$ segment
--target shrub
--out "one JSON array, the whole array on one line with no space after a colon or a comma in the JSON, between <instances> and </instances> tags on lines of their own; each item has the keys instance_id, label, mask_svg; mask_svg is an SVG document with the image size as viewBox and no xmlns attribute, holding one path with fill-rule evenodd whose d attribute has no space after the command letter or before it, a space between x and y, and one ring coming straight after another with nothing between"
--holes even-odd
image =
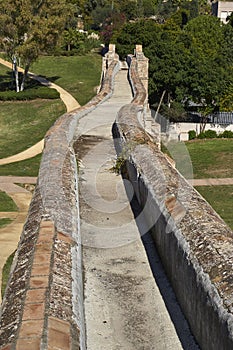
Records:
<instances>
[{"instance_id":1,"label":"shrub","mask_svg":"<svg viewBox=\"0 0 233 350\"><path fill-rule=\"evenodd\" d=\"M191 130L188 132L189 138L189 140L195 139L196 137L196 131L195 130Z\"/></svg>"},{"instance_id":2,"label":"shrub","mask_svg":"<svg viewBox=\"0 0 233 350\"><path fill-rule=\"evenodd\" d=\"M217 134L216 131L212 130L207 130L204 132L205 138L217 138Z\"/></svg>"},{"instance_id":3,"label":"shrub","mask_svg":"<svg viewBox=\"0 0 233 350\"><path fill-rule=\"evenodd\" d=\"M204 139L205 137L205 133L204 132L200 132L202 133L198 134L197 138L200 139Z\"/></svg>"},{"instance_id":4,"label":"shrub","mask_svg":"<svg viewBox=\"0 0 233 350\"><path fill-rule=\"evenodd\" d=\"M218 135L220 136L217 137L222 138L233 138L233 132L230 130L226 130L222 133Z\"/></svg>"},{"instance_id":5,"label":"shrub","mask_svg":"<svg viewBox=\"0 0 233 350\"><path fill-rule=\"evenodd\" d=\"M58 92L54 89L53 89L46 87L41 87L25 90L21 92L11 91L13 90L5 91L0 91L0 100L3 101L14 101L29 100L40 99L38 98L45 99L58 99L60 96Z\"/></svg>"},{"instance_id":6,"label":"shrub","mask_svg":"<svg viewBox=\"0 0 233 350\"><path fill-rule=\"evenodd\" d=\"M203 139L205 138L209 139L213 138L217 138L217 134L216 131L212 130L206 130L206 131L199 134L198 137L199 139Z\"/></svg>"}]
</instances>

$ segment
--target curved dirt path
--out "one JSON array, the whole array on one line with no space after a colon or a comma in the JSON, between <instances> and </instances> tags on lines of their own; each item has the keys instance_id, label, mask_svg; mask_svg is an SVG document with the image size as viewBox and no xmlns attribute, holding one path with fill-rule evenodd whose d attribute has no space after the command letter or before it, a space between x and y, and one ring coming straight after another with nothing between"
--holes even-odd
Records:
<instances>
[{"instance_id":1,"label":"curved dirt path","mask_svg":"<svg viewBox=\"0 0 233 350\"><path fill-rule=\"evenodd\" d=\"M207 179L195 179L191 180L192 187L193 186L218 186L229 185L233 185L233 178L209 178Z\"/></svg>"},{"instance_id":2,"label":"curved dirt path","mask_svg":"<svg viewBox=\"0 0 233 350\"><path fill-rule=\"evenodd\" d=\"M29 205L31 201L32 195L31 190L32 190L31 186L27 186L28 189L22 187L16 184L35 184L37 179L36 177L20 177L4 176L0 176L0 190L6 192L13 200L17 204L18 211L14 212L0 212L0 218L9 218L13 220L11 223L1 228L0 229L0 247L1 251L0 258L0 288L1 290L2 276L2 270L5 263L8 257L16 250L18 243L27 215ZM1 292L0 294L0 303L1 301Z\"/></svg>"},{"instance_id":3,"label":"curved dirt path","mask_svg":"<svg viewBox=\"0 0 233 350\"><path fill-rule=\"evenodd\" d=\"M15 184L36 184L36 177L20 177L2 176L0 179L0 190L5 192L13 199L17 206L18 211L13 213L9 212L0 212L0 218L9 218L13 220L10 224L0 228L0 246L1 250L0 259L0 289L1 291L2 275L2 269L7 259L17 247L18 243L27 215L32 196L32 193L24 188ZM34 75L33 73L29 73L30 78L38 80L42 84L56 89L60 93L60 97L66 106L67 112L69 112L80 107L80 104L74 99L72 95L59 86L39 76ZM7 164L28 159L42 153L44 146L44 140L41 140L28 149L12 156L0 159L0 165ZM12 69L12 64L0 58L0 63ZM23 71L20 67L18 71ZM1 302L1 292L0 294L0 304Z\"/></svg>"},{"instance_id":4,"label":"curved dirt path","mask_svg":"<svg viewBox=\"0 0 233 350\"><path fill-rule=\"evenodd\" d=\"M36 75L32 73L29 73L29 77L38 81L42 84L55 89L60 93L60 97L61 99L64 103L68 112L80 107L80 105L74 97L65 90L59 86L53 83L52 83L44 78ZM34 145L28 149L15 155L0 159L0 165L2 165L20 161L31 158L39 154L43 151L44 145L44 140L41 140ZM4 65L11 69L12 68L12 64L11 63L0 58L0 64ZM20 67L17 69L21 72L24 70Z\"/></svg>"}]
</instances>

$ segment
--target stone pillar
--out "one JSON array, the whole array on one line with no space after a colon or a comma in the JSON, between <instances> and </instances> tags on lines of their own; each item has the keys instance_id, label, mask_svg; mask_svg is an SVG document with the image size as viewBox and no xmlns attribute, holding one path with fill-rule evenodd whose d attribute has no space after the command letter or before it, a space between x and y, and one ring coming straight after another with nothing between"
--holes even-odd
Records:
<instances>
[{"instance_id":1,"label":"stone pillar","mask_svg":"<svg viewBox=\"0 0 233 350\"><path fill-rule=\"evenodd\" d=\"M109 50L107 54L106 54L108 65L109 66L115 58L115 44L109 44Z\"/></svg>"},{"instance_id":2,"label":"stone pillar","mask_svg":"<svg viewBox=\"0 0 233 350\"><path fill-rule=\"evenodd\" d=\"M149 63L149 59L145 57L143 52L142 49L142 45L136 45L135 54L137 61L137 66L139 77L141 80L143 84L148 96L148 73Z\"/></svg>"}]
</instances>

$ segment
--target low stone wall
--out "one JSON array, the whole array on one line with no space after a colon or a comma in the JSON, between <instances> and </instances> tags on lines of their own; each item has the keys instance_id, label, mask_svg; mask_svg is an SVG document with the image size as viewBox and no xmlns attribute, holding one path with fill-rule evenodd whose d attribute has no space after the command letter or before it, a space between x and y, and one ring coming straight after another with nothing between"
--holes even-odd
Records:
<instances>
[{"instance_id":1,"label":"low stone wall","mask_svg":"<svg viewBox=\"0 0 233 350\"><path fill-rule=\"evenodd\" d=\"M138 199L141 204L165 269L175 291L176 295L196 339L202 349L215 350L229 350L233 348L233 280L232 276L233 256L233 233L212 208L184 178L171 165L155 145L156 141L147 134L138 120L138 115L143 112L144 94L141 83L137 78L137 63L133 61L130 70L131 83L136 94L132 104L123 107L118 114L116 122L113 129L118 151L121 157L125 157L127 174L133 186Z\"/></svg>"},{"instance_id":2,"label":"low stone wall","mask_svg":"<svg viewBox=\"0 0 233 350\"><path fill-rule=\"evenodd\" d=\"M85 349L85 330L83 317L81 248L79 232L78 187L77 166L73 146L73 140L78 119L85 115L98 106L98 104L109 98L112 92L114 75L119 70L119 61L117 56L111 55L111 63L108 68L101 91L86 105L72 112L61 116L47 134L45 138L45 147L42 158L36 189L31 203L27 220L24 227L12 267L10 277L4 297L1 309L0 338L0 349L9 350L18 349L22 350L43 349Z\"/></svg>"}]
</instances>

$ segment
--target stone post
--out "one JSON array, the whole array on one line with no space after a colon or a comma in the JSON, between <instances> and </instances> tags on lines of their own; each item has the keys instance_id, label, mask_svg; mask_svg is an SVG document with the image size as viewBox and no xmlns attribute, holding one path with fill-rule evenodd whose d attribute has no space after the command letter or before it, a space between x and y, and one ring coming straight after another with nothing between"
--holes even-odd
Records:
<instances>
[{"instance_id":1,"label":"stone post","mask_svg":"<svg viewBox=\"0 0 233 350\"><path fill-rule=\"evenodd\" d=\"M136 45L135 54L137 61L137 66L139 77L141 80L145 88L147 94L148 96L148 76L149 60L148 58L144 56L144 54L142 50L142 45Z\"/></svg>"},{"instance_id":2,"label":"stone post","mask_svg":"<svg viewBox=\"0 0 233 350\"><path fill-rule=\"evenodd\" d=\"M109 66L115 58L115 44L109 44L109 50L107 54L106 54L108 65Z\"/></svg>"}]
</instances>

